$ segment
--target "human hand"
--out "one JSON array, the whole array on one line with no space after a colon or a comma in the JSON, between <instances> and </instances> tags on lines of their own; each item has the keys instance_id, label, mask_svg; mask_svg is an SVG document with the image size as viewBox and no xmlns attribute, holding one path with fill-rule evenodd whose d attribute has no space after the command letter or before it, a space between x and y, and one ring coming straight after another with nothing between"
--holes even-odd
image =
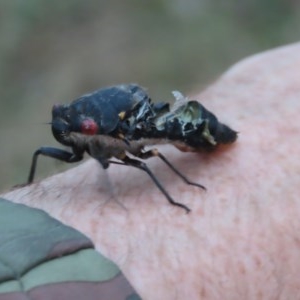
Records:
<instances>
[{"instance_id":1,"label":"human hand","mask_svg":"<svg viewBox=\"0 0 300 300\"><path fill-rule=\"evenodd\" d=\"M108 170L110 185L96 160L90 160L68 171L2 195L7 199L43 209L63 222L76 228L90 237L102 253L115 261L143 299L295 299L299 298L300 278L299 223L300 203L297 191L300 184L299 140L300 124L297 119L300 109L300 43L260 54L245 60L232 67L214 84L193 98L198 100L218 116L219 120L240 132L237 142L230 147L206 154L183 153L169 146L159 149L187 177L206 186L207 192L185 184L158 159L149 159L147 163L176 201L182 202L193 210L187 215L182 209L170 205L146 174L132 168L112 165Z\"/></svg>"}]
</instances>

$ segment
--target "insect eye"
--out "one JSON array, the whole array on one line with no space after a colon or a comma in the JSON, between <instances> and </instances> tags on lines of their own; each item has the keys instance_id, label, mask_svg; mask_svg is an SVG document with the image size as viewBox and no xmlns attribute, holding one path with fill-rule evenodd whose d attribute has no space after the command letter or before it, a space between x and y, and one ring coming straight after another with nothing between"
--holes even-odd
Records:
<instances>
[{"instance_id":1,"label":"insect eye","mask_svg":"<svg viewBox=\"0 0 300 300\"><path fill-rule=\"evenodd\" d=\"M67 114L64 116L65 122L66 120L69 124L71 120L71 118L70 114Z\"/></svg>"},{"instance_id":2,"label":"insect eye","mask_svg":"<svg viewBox=\"0 0 300 300\"><path fill-rule=\"evenodd\" d=\"M55 136L66 135L69 131L69 125L61 119L58 118L52 121L52 131Z\"/></svg>"}]
</instances>

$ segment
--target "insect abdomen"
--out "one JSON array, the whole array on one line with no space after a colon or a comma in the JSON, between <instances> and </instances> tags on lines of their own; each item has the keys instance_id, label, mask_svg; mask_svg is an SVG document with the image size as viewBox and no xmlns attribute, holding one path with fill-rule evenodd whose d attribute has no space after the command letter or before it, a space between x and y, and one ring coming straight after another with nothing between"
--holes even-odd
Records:
<instances>
[{"instance_id":1,"label":"insect abdomen","mask_svg":"<svg viewBox=\"0 0 300 300\"><path fill-rule=\"evenodd\" d=\"M205 108L205 107L196 101L189 101L185 104L180 106L174 111L172 111L156 119L155 122L157 131L156 135L164 136L171 141L178 141L196 150L201 149L212 150L219 144L226 144L233 143L237 137L237 133L229 127L219 122L216 116Z\"/></svg>"}]
</instances>

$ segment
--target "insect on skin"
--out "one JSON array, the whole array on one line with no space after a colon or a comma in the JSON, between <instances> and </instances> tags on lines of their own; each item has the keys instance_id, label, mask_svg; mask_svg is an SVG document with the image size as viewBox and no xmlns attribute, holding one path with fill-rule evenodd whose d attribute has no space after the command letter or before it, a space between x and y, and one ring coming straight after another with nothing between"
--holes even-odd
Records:
<instances>
[{"instance_id":1,"label":"insect on skin","mask_svg":"<svg viewBox=\"0 0 300 300\"><path fill-rule=\"evenodd\" d=\"M39 154L70 163L82 161L85 151L100 163L105 170L111 163L115 164L131 166L145 171L171 204L182 208L187 212L191 211L187 206L174 200L165 189L143 160L155 156L159 158L186 183L204 189L202 185L190 181L178 170L156 149L145 151L144 147L149 145L170 143L182 151L214 150L219 144L226 144L233 143L237 138L237 132L219 122L215 116L196 101L186 99L178 92L172 92L177 100L171 111L168 103L153 103L144 89L136 84L125 84L101 89L89 94L84 95L67 105L54 105L52 111L52 133L56 140L62 144L71 148L71 152L51 147L42 147L34 152L30 172L28 179L28 184L33 182ZM118 161L110 160L113 158L120 160Z\"/></svg>"}]
</instances>

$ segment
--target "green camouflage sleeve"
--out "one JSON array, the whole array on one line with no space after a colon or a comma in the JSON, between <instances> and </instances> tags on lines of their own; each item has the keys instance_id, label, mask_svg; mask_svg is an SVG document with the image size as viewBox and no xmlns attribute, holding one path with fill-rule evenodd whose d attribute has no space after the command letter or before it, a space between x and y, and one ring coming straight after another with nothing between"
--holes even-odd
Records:
<instances>
[{"instance_id":1,"label":"green camouflage sleeve","mask_svg":"<svg viewBox=\"0 0 300 300\"><path fill-rule=\"evenodd\" d=\"M61 223L57 220L49 216L46 212L20 204L16 204L0 198L0 300L18 300L33 299L37 300L64 299L86 299L131 300L140 298L116 265L96 251L91 240L76 230Z\"/></svg>"}]
</instances>

